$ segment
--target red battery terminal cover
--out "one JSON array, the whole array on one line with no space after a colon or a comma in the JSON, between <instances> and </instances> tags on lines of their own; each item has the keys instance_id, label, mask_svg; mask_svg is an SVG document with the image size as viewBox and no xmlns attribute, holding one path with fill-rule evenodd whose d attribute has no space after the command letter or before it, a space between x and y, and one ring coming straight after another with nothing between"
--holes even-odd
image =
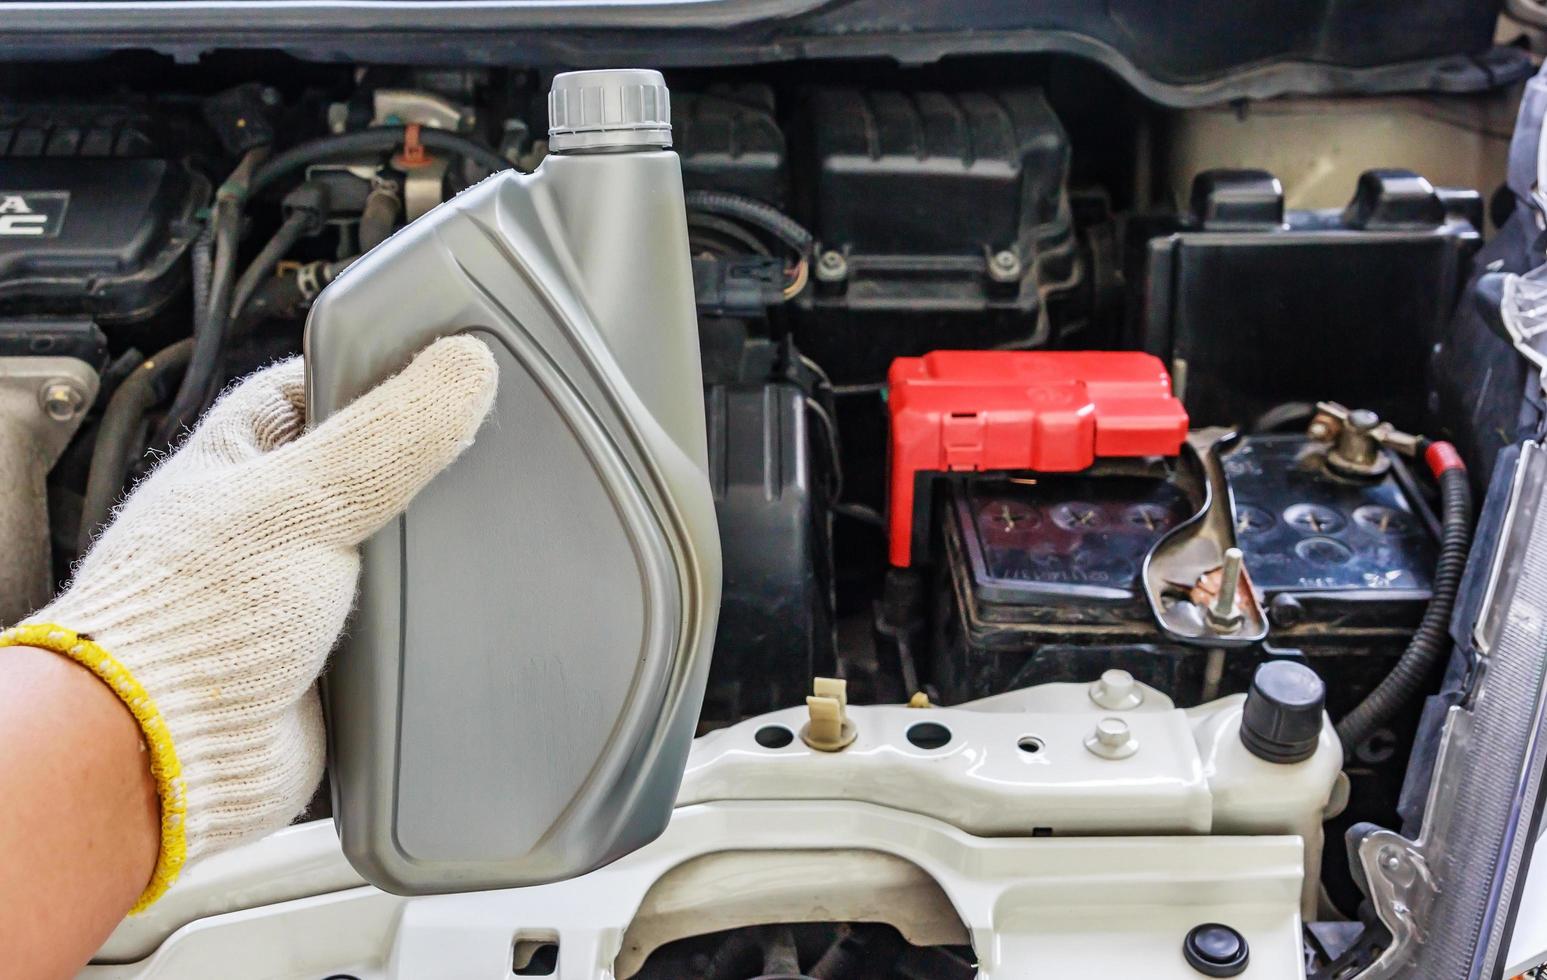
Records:
<instances>
[{"instance_id":1,"label":"red battery terminal cover","mask_svg":"<svg viewBox=\"0 0 1547 980\"><path fill-rule=\"evenodd\" d=\"M916 490L921 474L984 471L1078 472L1089 468L1098 458L1176 456L1188 432L1188 416L1172 393L1169 375L1160 359L1140 352L990 351L936 351L925 356L894 359L888 374L890 423L889 552L892 565L907 568L913 559Z\"/></svg>"}]
</instances>

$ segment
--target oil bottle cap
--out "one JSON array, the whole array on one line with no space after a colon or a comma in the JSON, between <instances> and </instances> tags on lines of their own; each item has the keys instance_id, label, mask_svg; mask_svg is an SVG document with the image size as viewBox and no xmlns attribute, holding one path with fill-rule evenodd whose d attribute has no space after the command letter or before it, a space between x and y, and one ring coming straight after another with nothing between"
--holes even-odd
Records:
<instances>
[{"instance_id":1,"label":"oil bottle cap","mask_svg":"<svg viewBox=\"0 0 1547 980\"><path fill-rule=\"evenodd\" d=\"M669 93L661 73L648 69L607 69L561 73L554 78L549 97L549 150L556 153L664 148L672 145Z\"/></svg>"},{"instance_id":2,"label":"oil bottle cap","mask_svg":"<svg viewBox=\"0 0 1547 980\"><path fill-rule=\"evenodd\" d=\"M1304 664L1285 660L1266 663L1257 668L1243 708L1240 736L1247 749L1259 758L1276 763L1295 763L1308 758L1316 752L1322 730L1326 690L1324 682L1313 670Z\"/></svg>"}]
</instances>

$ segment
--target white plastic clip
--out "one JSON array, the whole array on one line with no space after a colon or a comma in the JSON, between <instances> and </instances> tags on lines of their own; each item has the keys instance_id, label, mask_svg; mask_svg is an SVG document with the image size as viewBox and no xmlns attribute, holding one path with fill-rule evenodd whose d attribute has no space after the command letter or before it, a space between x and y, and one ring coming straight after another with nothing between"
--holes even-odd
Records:
<instances>
[{"instance_id":1,"label":"white plastic clip","mask_svg":"<svg viewBox=\"0 0 1547 980\"><path fill-rule=\"evenodd\" d=\"M802 740L813 749L828 752L840 751L852 743L857 736L857 728L847 715L846 680L817 677L813 683L813 695L807 697L809 720L800 733Z\"/></svg>"}]
</instances>

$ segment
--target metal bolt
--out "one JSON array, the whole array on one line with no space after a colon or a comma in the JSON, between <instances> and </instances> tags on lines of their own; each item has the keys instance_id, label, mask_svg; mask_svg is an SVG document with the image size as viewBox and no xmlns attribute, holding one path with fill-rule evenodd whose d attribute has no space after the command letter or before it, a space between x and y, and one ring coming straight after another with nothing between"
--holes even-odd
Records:
<instances>
[{"instance_id":1,"label":"metal bolt","mask_svg":"<svg viewBox=\"0 0 1547 980\"><path fill-rule=\"evenodd\" d=\"M1337 425L1336 421L1325 415L1317 415L1309 425L1307 434L1310 439L1323 442L1330 441L1335 435Z\"/></svg>"},{"instance_id":2,"label":"metal bolt","mask_svg":"<svg viewBox=\"0 0 1547 980\"><path fill-rule=\"evenodd\" d=\"M54 421L67 422L76 417L85 406L85 395L73 382L60 380L46 382L40 393L40 401L45 414Z\"/></svg>"},{"instance_id":3,"label":"metal bolt","mask_svg":"<svg viewBox=\"0 0 1547 980\"><path fill-rule=\"evenodd\" d=\"M1007 249L998 252L992 255L988 263L988 276L994 281L1004 283L1018 282L1022 272L1021 261L1016 253Z\"/></svg>"},{"instance_id":4,"label":"metal bolt","mask_svg":"<svg viewBox=\"0 0 1547 980\"><path fill-rule=\"evenodd\" d=\"M835 250L825 250L819 257L816 270L816 277L822 282L842 282L848 275L848 267L846 258L842 253Z\"/></svg>"},{"instance_id":5,"label":"metal bolt","mask_svg":"<svg viewBox=\"0 0 1547 980\"><path fill-rule=\"evenodd\" d=\"M1366 433L1376 428L1380 422L1379 416L1373 411L1366 409L1356 409L1349 414L1349 425L1355 430L1362 433Z\"/></svg>"},{"instance_id":6,"label":"metal bolt","mask_svg":"<svg viewBox=\"0 0 1547 980\"><path fill-rule=\"evenodd\" d=\"M1387 847L1382 849L1380 853L1380 863L1383 869L1389 872L1394 872L1400 867L1401 863L1400 857L1394 848Z\"/></svg>"},{"instance_id":7,"label":"metal bolt","mask_svg":"<svg viewBox=\"0 0 1547 980\"><path fill-rule=\"evenodd\" d=\"M1346 470L1357 472L1373 471L1381 459L1380 448L1375 433L1381 421L1378 415L1371 410L1359 409L1349 413L1347 423L1338 434L1330 462Z\"/></svg>"},{"instance_id":8,"label":"metal bolt","mask_svg":"<svg viewBox=\"0 0 1547 980\"><path fill-rule=\"evenodd\" d=\"M1207 617L1211 625L1219 629L1232 630L1239 626L1243 617L1235 607L1243 556L1242 551L1235 546L1225 550L1221 572L1221 577L1219 589L1213 601L1207 608Z\"/></svg>"}]
</instances>

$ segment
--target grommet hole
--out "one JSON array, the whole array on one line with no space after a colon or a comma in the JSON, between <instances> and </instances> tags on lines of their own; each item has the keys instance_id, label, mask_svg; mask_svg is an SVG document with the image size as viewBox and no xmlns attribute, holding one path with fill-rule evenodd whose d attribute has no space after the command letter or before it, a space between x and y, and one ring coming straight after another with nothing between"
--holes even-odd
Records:
<instances>
[{"instance_id":1,"label":"grommet hole","mask_svg":"<svg viewBox=\"0 0 1547 980\"><path fill-rule=\"evenodd\" d=\"M906 738L911 744L920 749L927 750L935 750L943 747L951 741L952 733L946 726L933 722L923 722L912 725L906 732Z\"/></svg>"},{"instance_id":2,"label":"grommet hole","mask_svg":"<svg viewBox=\"0 0 1547 980\"><path fill-rule=\"evenodd\" d=\"M759 746L769 749L777 749L786 747L794 741L794 735L789 728L779 725L766 725L758 728L753 737Z\"/></svg>"}]
</instances>

